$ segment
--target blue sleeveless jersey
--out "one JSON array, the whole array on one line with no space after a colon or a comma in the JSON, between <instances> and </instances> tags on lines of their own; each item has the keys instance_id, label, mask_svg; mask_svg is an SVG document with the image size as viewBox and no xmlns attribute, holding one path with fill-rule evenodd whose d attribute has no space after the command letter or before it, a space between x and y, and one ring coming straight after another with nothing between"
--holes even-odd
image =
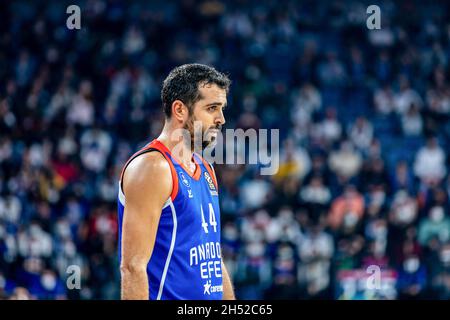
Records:
<instances>
[{"instance_id":1,"label":"blue sleeveless jersey","mask_svg":"<svg viewBox=\"0 0 450 320\"><path fill-rule=\"evenodd\" d=\"M147 266L150 300L188 300L221 299L223 292L220 238L220 217L217 182L213 171L209 164L198 155L194 154L196 169L192 176L184 167L173 158L169 150L159 140L153 140L129 159L123 170L119 184L118 202L119 242L118 240L119 262L121 258L121 248L122 224L126 199L121 187L121 181L124 170L131 160L146 152L160 152L167 160L171 168L173 184L173 190L163 207L159 223L153 252Z\"/></svg>"}]
</instances>

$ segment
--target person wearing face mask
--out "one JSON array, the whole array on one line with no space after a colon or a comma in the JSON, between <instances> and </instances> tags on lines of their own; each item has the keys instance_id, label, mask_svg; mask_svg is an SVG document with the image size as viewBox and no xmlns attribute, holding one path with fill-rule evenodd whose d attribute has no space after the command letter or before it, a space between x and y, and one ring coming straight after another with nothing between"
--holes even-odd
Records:
<instances>
[{"instance_id":1,"label":"person wearing face mask","mask_svg":"<svg viewBox=\"0 0 450 320\"><path fill-rule=\"evenodd\" d=\"M428 218L422 221L419 226L418 240L421 245L429 245L430 240L436 237L439 241L439 242L443 243L450 240L450 218L445 215L444 208L440 206L436 206L430 209Z\"/></svg>"},{"instance_id":2,"label":"person wearing face mask","mask_svg":"<svg viewBox=\"0 0 450 320\"><path fill-rule=\"evenodd\" d=\"M294 256L294 249L290 243L286 242L280 242L274 256L275 259L272 268L273 281L271 286L266 293L265 298L270 299L298 299L298 293L296 269L296 264Z\"/></svg>"},{"instance_id":3,"label":"person wearing face mask","mask_svg":"<svg viewBox=\"0 0 450 320\"><path fill-rule=\"evenodd\" d=\"M399 190L395 195L391 206L390 219L392 223L400 228L404 228L408 226L413 223L417 216L418 208L416 200L410 196L406 190Z\"/></svg>"},{"instance_id":4,"label":"person wearing face mask","mask_svg":"<svg viewBox=\"0 0 450 320\"><path fill-rule=\"evenodd\" d=\"M434 292L436 293L436 298L443 300L450 300L450 242L441 247L439 254L439 260L437 264L437 268L439 269L436 273L432 280Z\"/></svg>"},{"instance_id":5,"label":"person wearing face mask","mask_svg":"<svg viewBox=\"0 0 450 320\"><path fill-rule=\"evenodd\" d=\"M337 231L343 229L352 232L364 214L365 204L363 196L360 194L354 185L348 185L345 189L343 194L334 200L331 207L328 217L328 224L332 229Z\"/></svg>"},{"instance_id":6,"label":"person wearing face mask","mask_svg":"<svg viewBox=\"0 0 450 320\"><path fill-rule=\"evenodd\" d=\"M420 299L421 295L425 288L427 281L427 276L426 271L424 266L422 266L419 257L415 255L411 255L406 257L398 271L398 275L397 288L399 295L399 299L401 300Z\"/></svg>"},{"instance_id":7,"label":"person wearing face mask","mask_svg":"<svg viewBox=\"0 0 450 320\"><path fill-rule=\"evenodd\" d=\"M388 215L389 223L389 230L387 244L388 242L388 255L394 258L393 260L397 261L403 257L402 253L405 241L413 244L416 240L416 236L411 237L409 234L413 229L412 228L416 229L417 218L418 216L418 207L417 200L405 190L400 190L395 193ZM413 235L418 232L413 231Z\"/></svg>"},{"instance_id":8,"label":"person wearing face mask","mask_svg":"<svg viewBox=\"0 0 450 320\"><path fill-rule=\"evenodd\" d=\"M259 289L262 283L267 283L268 277L270 277L270 271L269 262L266 254L265 253L265 243L260 240L253 240L255 241L250 241L245 245L243 249L245 253L238 257L236 282L240 284L239 296L244 300L249 299L254 300L263 299L262 293Z\"/></svg>"},{"instance_id":9,"label":"person wearing face mask","mask_svg":"<svg viewBox=\"0 0 450 320\"><path fill-rule=\"evenodd\" d=\"M54 271L47 269L42 272L39 282L34 283L34 284L30 289L30 293L35 296L39 299L52 299L50 300L59 299L64 299L66 298L65 294L65 290L64 286L57 277Z\"/></svg>"}]
</instances>

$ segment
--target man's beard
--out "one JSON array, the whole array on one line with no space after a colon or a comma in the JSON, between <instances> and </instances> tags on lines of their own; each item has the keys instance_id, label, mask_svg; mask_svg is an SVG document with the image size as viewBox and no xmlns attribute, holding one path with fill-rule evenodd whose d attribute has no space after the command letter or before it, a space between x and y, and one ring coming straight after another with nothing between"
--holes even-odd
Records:
<instances>
[{"instance_id":1,"label":"man's beard","mask_svg":"<svg viewBox=\"0 0 450 320\"><path fill-rule=\"evenodd\" d=\"M222 126L220 125L213 126L209 128L205 129L202 124L201 131L194 128L194 124L197 120L194 116L190 116L183 129L188 130L190 137L190 148L195 152L202 151L208 147L214 145L216 137L208 135L208 131L214 129L220 131ZM196 146L198 148L199 145L202 150L195 150ZM197 141L201 141L201 144L195 143ZM209 137L211 139L204 139Z\"/></svg>"}]
</instances>

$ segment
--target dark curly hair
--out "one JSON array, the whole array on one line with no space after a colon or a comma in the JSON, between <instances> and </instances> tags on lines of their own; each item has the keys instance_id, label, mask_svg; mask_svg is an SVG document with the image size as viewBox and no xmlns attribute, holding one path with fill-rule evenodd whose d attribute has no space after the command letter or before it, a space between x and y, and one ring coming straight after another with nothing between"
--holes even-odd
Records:
<instances>
[{"instance_id":1,"label":"dark curly hair","mask_svg":"<svg viewBox=\"0 0 450 320\"><path fill-rule=\"evenodd\" d=\"M176 100L180 100L189 108L189 112L192 113L192 108L196 101L201 100L201 95L199 89L199 84L216 84L219 88L224 89L228 92L231 82L228 76L218 71L214 68L203 64L184 64L173 69L164 81L161 93L161 101L162 99L164 113L167 118L170 118L172 114L172 103Z\"/></svg>"}]
</instances>

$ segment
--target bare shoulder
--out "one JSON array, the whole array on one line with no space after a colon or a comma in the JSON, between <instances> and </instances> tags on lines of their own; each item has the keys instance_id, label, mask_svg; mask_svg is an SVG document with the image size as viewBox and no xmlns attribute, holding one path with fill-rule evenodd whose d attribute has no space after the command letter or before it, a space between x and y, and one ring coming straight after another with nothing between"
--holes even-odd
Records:
<instances>
[{"instance_id":1,"label":"bare shoulder","mask_svg":"<svg viewBox=\"0 0 450 320\"><path fill-rule=\"evenodd\" d=\"M130 162L125 171L123 177L123 190L128 199L130 194L137 195L143 194L148 197L150 192L155 195L167 198L170 194L172 189L172 182L170 165L165 158L160 152L155 151L143 154L137 157Z\"/></svg>"}]
</instances>

